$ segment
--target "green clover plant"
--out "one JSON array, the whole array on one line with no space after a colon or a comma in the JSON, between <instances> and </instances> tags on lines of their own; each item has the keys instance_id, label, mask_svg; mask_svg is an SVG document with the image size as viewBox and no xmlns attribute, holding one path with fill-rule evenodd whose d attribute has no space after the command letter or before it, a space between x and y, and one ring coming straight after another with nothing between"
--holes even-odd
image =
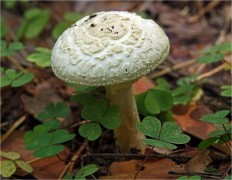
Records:
<instances>
[{"instance_id":1,"label":"green clover plant","mask_svg":"<svg viewBox=\"0 0 232 180\"><path fill-rule=\"evenodd\" d=\"M201 54L204 55L198 58L197 58L196 62L203 63L207 64L222 61L224 57L224 55L232 51L232 43L228 42L224 42L226 43L219 44L204 50L196 52L197 54Z\"/></svg>"},{"instance_id":2,"label":"green clover plant","mask_svg":"<svg viewBox=\"0 0 232 180\"><path fill-rule=\"evenodd\" d=\"M87 165L81 168L76 174L74 178L73 178L72 174L68 172L64 177L63 179L67 179L82 180L86 180L86 177L94 173L98 170L98 167L94 164L89 164L91 165Z\"/></svg>"},{"instance_id":3,"label":"green clover plant","mask_svg":"<svg viewBox=\"0 0 232 180\"><path fill-rule=\"evenodd\" d=\"M42 9L38 8L30 8L24 12L24 19L19 28L17 32L17 35L18 39L24 38L31 39L36 38L45 28L49 20L49 14L50 14L49 10Z\"/></svg>"},{"instance_id":4,"label":"green clover plant","mask_svg":"<svg viewBox=\"0 0 232 180\"><path fill-rule=\"evenodd\" d=\"M89 120L90 122L81 125L79 129L79 134L84 137L91 141L95 140L101 136L102 130L101 126L102 126L108 129L114 129L120 126L121 120L119 107L116 105L109 105L109 104L108 100L104 97L97 97L93 95L92 91L96 89L97 88L83 86L79 86L77 89L78 94L72 97L72 101L76 102L82 105L83 107L81 113L82 118L86 120Z\"/></svg>"},{"instance_id":5,"label":"green clover plant","mask_svg":"<svg viewBox=\"0 0 232 180\"><path fill-rule=\"evenodd\" d=\"M17 71L13 69L6 69L2 68L1 71L2 76L1 77L1 87L9 86L10 85L12 87L18 87L28 83L33 80L34 76L35 77L33 73L32 72L26 73L23 71L22 70L18 71Z\"/></svg>"},{"instance_id":6,"label":"green clover plant","mask_svg":"<svg viewBox=\"0 0 232 180\"><path fill-rule=\"evenodd\" d=\"M184 134L182 134L180 127L174 122L165 122L162 126L160 120L155 117L149 116L148 116L144 118L142 122L137 124L137 128L143 133L147 136L149 136L150 137L143 140L145 144L150 145L156 147L168 149L174 149L178 148L173 144L184 144L190 141L190 137Z\"/></svg>"},{"instance_id":7,"label":"green clover plant","mask_svg":"<svg viewBox=\"0 0 232 180\"><path fill-rule=\"evenodd\" d=\"M66 142L76 137L75 136L75 134L70 134L67 130L61 129L60 128L61 124L59 120L57 119L66 117L68 115L69 111L68 107L62 102L60 102L56 104L48 104L43 112L42 112L38 115L38 119L43 120L47 120L43 124L35 126L33 130L27 131L24 135L24 140L26 145L26 149L29 150L35 150L33 154L34 156L39 157L47 157L55 155L59 153L64 150L64 146L60 144Z\"/></svg>"},{"instance_id":8,"label":"green clover plant","mask_svg":"<svg viewBox=\"0 0 232 180\"><path fill-rule=\"evenodd\" d=\"M1 160L0 165L0 175L4 177L5 178L7 178L13 175L16 171L17 167L18 167L27 172L30 173L33 171L32 167L26 162L20 159L20 157L21 157L19 153L12 151L6 152L0 151L0 156L8 160Z\"/></svg>"},{"instance_id":9,"label":"green clover plant","mask_svg":"<svg viewBox=\"0 0 232 180\"><path fill-rule=\"evenodd\" d=\"M228 118L226 118L230 111L228 110L222 110L212 114L208 114L201 117L200 120L206 122L218 125L216 130L211 132L209 135L209 138L206 139L200 142L201 143L197 146L201 149L204 149L214 144L223 144L229 141L231 141L232 137L231 138L232 130L231 125L232 124L228 123Z\"/></svg>"},{"instance_id":10,"label":"green clover plant","mask_svg":"<svg viewBox=\"0 0 232 180\"><path fill-rule=\"evenodd\" d=\"M2 57L11 56L15 54L16 52L17 51L25 49L24 45L20 42L14 42L10 43L7 47L7 45L6 41L2 40L1 41L1 51L0 56Z\"/></svg>"},{"instance_id":11,"label":"green clover plant","mask_svg":"<svg viewBox=\"0 0 232 180\"><path fill-rule=\"evenodd\" d=\"M27 56L27 60L34 63L40 67L49 67L51 64L50 60L51 58L51 50L46 48L39 47L35 49L36 52L31 54Z\"/></svg>"},{"instance_id":12,"label":"green clover plant","mask_svg":"<svg viewBox=\"0 0 232 180\"><path fill-rule=\"evenodd\" d=\"M221 96L228 97L232 97L232 85L224 85L222 86L221 87L222 92L221 90Z\"/></svg>"}]
</instances>

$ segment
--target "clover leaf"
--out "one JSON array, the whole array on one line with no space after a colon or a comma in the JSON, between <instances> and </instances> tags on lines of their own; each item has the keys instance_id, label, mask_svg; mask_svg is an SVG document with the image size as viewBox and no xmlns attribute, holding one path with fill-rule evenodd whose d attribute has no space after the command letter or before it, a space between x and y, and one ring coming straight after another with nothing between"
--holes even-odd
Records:
<instances>
[{"instance_id":1,"label":"clover leaf","mask_svg":"<svg viewBox=\"0 0 232 180\"><path fill-rule=\"evenodd\" d=\"M208 114L201 117L200 120L203 120L201 121L217 124L224 124L228 123L228 119L226 117L229 113L231 111L227 110L223 110L219 111L213 114Z\"/></svg>"},{"instance_id":2,"label":"clover leaf","mask_svg":"<svg viewBox=\"0 0 232 180\"><path fill-rule=\"evenodd\" d=\"M27 56L27 60L31 62L33 62L37 65L41 67L49 67L51 64L51 60L50 62L51 56L51 51L50 49L38 47L38 48L35 49L36 52L31 54Z\"/></svg>"},{"instance_id":3,"label":"clover leaf","mask_svg":"<svg viewBox=\"0 0 232 180\"><path fill-rule=\"evenodd\" d=\"M95 164L91 164L86 166L85 166L80 169L77 173L75 177L75 179L86 179L85 177L90 175L97 171L98 169L98 168Z\"/></svg>"},{"instance_id":4,"label":"clover leaf","mask_svg":"<svg viewBox=\"0 0 232 180\"><path fill-rule=\"evenodd\" d=\"M37 117L39 120L55 120L57 119L66 117L69 113L70 111L67 105L63 102L58 102L57 104L51 103L50 103L46 106L44 111L40 113Z\"/></svg>"},{"instance_id":5,"label":"clover leaf","mask_svg":"<svg viewBox=\"0 0 232 180\"><path fill-rule=\"evenodd\" d=\"M3 76L1 78L1 87L3 87L11 85L13 87L18 87L30 82L35 77L33 73L32 72L26 73L21 70L20 71L16 71L13 69L7 69L3 71Z\"/></svg>"},{"instance_id":6,"label":"clover leaf","mask_svg":"<svg viewBox=\"0 0 232 180\"><path fill-rule=\"evenodd\" d=\"M144 139L144 143L149 145L161 148L172 149L176 149L177 147L173 144L184 144L190 141L190 137L182 133L179 127L176 123L172 122L166 122L161 126L160 120L156 118L151 116L148 116L147 118L146 116L142 122L137 124L137 128L143 133L151 138L147 139L149 138Z\"/></svg>"}]
</instances>

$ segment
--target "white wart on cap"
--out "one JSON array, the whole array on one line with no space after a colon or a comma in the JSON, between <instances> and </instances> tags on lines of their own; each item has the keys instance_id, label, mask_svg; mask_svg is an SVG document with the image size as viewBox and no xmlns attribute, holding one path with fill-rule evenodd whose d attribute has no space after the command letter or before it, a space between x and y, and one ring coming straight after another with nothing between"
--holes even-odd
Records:
<instances>
[{"instance_id":1,"label":"white wart on cap","mask_svg":"<svg viewBox=\"0 0 232 180\"><path fill-rule=\"evenodd\" d=\"M78 21L65 31L59 38L53 48L51 61L53 71L59 78L67 82L84 85L93 86L105 86L115 84L119 84L128 81L133 81L148 73L157 67L166 57L169 51L169 42L168 38L162 29L152 20L143 19L143 18L133 13L114 11L108 12L99 12L85 17Z\"/></svg>"}]
</instances>

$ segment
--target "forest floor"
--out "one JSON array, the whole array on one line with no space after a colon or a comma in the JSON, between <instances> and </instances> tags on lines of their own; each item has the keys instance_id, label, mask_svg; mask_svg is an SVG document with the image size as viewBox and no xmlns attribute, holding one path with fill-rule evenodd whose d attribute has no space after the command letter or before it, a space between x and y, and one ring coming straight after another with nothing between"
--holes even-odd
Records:
<instances>
[{"instance_id":1,"label":"forest floor","mask_svg":"<svg viewBox=\"0 0 232 180\"><path fill-rule=\"evenodd\" d=\"M201 56L195 52L231 41L231 30L232 10L231 1L93 1L33 1L25 2L17 1L14 5L1 0L1 68L1 73L9 68L28 73L31 72L35 75L31 81L20 86L8 85L1 88L1 151L7 152L12 151L20 153L20 159L30 164L34 170L29 173L24 171L17 167L17 171L10 177L14 179L62 179L68 171L74 174L84 165L95 164L100 169L88 178L100 179L132 179L136 178L141 179L175 179L181 176L195 176L207 179L217 179L224 178L231 174L231 140L218 144L213 144L205 150L200 150L197 145L208 137L210 133L218 127L214 124L203 122L199 120L203 115L212 114L222 110L231 110L231 97L222 96L222 86L229 85L231 90L231 50L223 54L222 60L209 63L200 63L196 60ZM65 20L64 16L68 12L74 12L80 15L85 15L100 11L108 11L112 10L135 12L154 20L163 28L170 40L170 52L168 58L154 71L134 84L134 93L137 95L157 86L157 78L163 78L170 88L174 89L178 86L177 82L182 78L196 76L193 85L197 88L197 92L191 90L191 96L185 102L174 104L170 111L174 120L179 125L183 132L191 137L190 142L184 145L178 145L177 150L169 150L157 148L152 149L148 147L145 154L140 154L136 151L129 153L121 153L115 144L113 131L104 128L101 137L94 141L89 141L78 134L78 129L83 121L81 117L81 105L70 99L76 92L75 88L66 84L54 75L49 64L39 65L27 60L28 55L34 53L36 48L41 47L51 50L56 40L57 35L53 28L60 22L72 23ZM61 101L65 102L70 110L69 115L59 119L62 123L62 127L72 133L76 134L75 138L65 144L65 150L58 155L46 158L36 158L31 151L25 149L24 134L43 122L37 117L49 103L56 103ZM49 18L38 35L33 36L33 32L37 31L44 22L40 19L37 24L28 18L29 25L23 31L19 32L19 28L27 19L24 13L33 8L38 8L42 10L48 10ZM9 55L4 55L4 49L2 45L2 40L8 44L19 41L23 44L24 48L20 49ZM230 124L231 112L225 116ZM105 92L100 88L99 93Z\"/></svg>"}]
</instances>

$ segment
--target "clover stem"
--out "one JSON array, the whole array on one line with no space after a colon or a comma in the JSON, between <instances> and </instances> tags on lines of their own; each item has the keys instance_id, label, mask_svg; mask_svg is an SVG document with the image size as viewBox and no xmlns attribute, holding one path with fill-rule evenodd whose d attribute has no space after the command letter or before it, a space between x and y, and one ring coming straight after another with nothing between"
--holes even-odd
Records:
<instances>
[{"instance_id":1,"label":"clover stem","mask_svg":"<svg viewBox=\"0 0 232 180\"><path fill-rule=\"evenodd\" d=\"M144 152L145 148L145 144L141 141L146 137L136 128L136 123L140 122L136 104L132 89L132 83L126 83L128 84L123 84L106 87L106 93L109 100L111 104L115 104L119 105L120 109L121 117L122 121L120 127L115 129L114 132L115 137L116 141L116 145L119 147L122 152L128 152L133 148L140 150L142 152Z\"/></svg>"}]
</instances>

